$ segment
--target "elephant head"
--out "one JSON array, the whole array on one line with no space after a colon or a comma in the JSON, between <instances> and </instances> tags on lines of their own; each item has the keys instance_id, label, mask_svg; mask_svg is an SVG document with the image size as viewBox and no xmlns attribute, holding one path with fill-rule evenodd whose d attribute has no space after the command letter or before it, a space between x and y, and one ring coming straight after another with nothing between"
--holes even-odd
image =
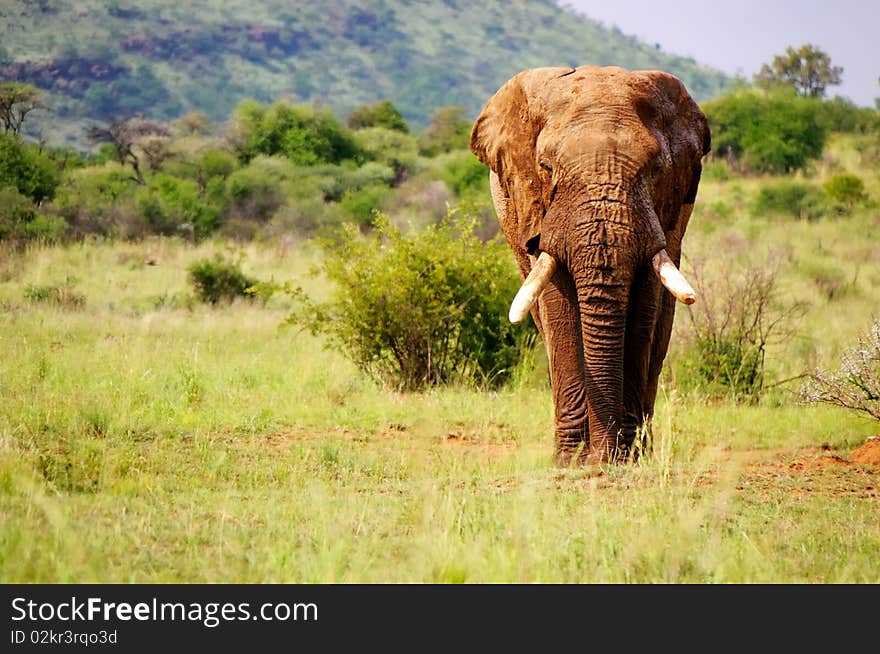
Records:
<instances>
[{"instance_id":1,"label":"elephant head","mask_svg":"<svg viewBox=\"0 0 880 654\"><path fill-rule=\"evenodd\" d=\"M530 310L548 350L554 401L557 461L607 461L627 454L637 431L652 416L659 374L668 346L676 299L689 304L697 297L678 269L683 235L695 200L703 156L710 149L707 119L676 77L659 71L628 71L615 67L584 66L576 68L540 68L523 71L504 84L483 108L471 131L470 148L490 170L490 186L501 226L517 258L524 284L511 307L511 320L518 323Z\"/></svg>"}]
</instances>

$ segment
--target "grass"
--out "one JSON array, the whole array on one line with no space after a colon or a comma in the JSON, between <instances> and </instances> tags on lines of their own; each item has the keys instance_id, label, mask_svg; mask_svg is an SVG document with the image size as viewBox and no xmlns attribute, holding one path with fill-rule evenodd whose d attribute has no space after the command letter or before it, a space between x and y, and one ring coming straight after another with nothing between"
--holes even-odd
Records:
<instances>
[{"instance_id":1,"label":"grass","mask_svg":"<svg viewBox=\"0 0 880 654\"><path fill-rule=\"evenodd\" d=\"M495 394L460 388L405 396L376 387L312 336L278 327L288 309L282 296L263 306L242 302L213 310L187 300L186 265L224 245L189 246L161 239L140 244L90 243L7 254L2 267L0 367L0 580L16 582L879 582L876 472L854 466L805 476L786 463L821 458L821 444L843 458L878 427L831 408L765 405L707 404L665 388L655 421L655 450L638 465L560 471L551 464L552 404L541 372L523 375L518 386ZM253 245L245 250L245 270L260 278L295 279L321 294L322 282L304 275L315 255L305 246L285 250ZM75 307L26 300L26 287L61 283L73 275L86 304ZM156 257L157 266L143 265L146 254Z\"/></svg>"},{"instance_id":2,"label":"grass","mask_svg":"<svg viewBox=\"0 0 880 654\"><path fill-rule=\"evenodd\" d=\"M212 308L193 301L186 270L192 261L239 248L219 241L193 246L162 238L138 243L95 242L0 252L0 576L2 582L836 582L879 583L878 468L851 463L851 452L880 430L876 423L831 407L796 405L792 383L775 387L755 406L681 394L667 373L654 420L655 448L637 464L568 470L552 466L552 406L542 351L500 393L453 387L422 394L399 394L376 386L309 333L279 327L291 308L282 294L264 304L241 301ZM835 369L840 354L867 327L880 299L880 247L864 239L880 227L876 206L811 222L752 213L750 202L766 179L705 180L686 244L686 252L744 260L769 251L780 265L783 297L807 307L793 337L771 344L767 354L769 383L818 365ZM325 281L307 275L319 256L307 242L244 246L243 272L261 280L294 281L319 300L329 292ZM842 170L860 170L872 198L880 197L876 172L848 137L835 139L811 178L817 183ZM686 313L680 311L667 369L672 369L686 342Z\"/></svg>"}]
</instances>

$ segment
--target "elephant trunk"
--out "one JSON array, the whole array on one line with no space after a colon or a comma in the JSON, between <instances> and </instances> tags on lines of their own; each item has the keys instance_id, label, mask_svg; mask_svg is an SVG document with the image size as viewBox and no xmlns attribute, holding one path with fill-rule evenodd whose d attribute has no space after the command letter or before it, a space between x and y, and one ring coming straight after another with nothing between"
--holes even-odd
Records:
<instances>
[{"instance_id":1,"label":"elephant trunk","mask_svg":"<svg viewBox=\"0 0 880 654\"><path fill-rule=\"evenodd\" d=\"M624 337L626 330L627 310L631 281L631 270L619 269L587 265L573 275L577 291L582 333L585 387L588 404L590 458L597 461L610 461L618 455L619 437L622 424L624 372Z\"/></svg>"}]
</instances>

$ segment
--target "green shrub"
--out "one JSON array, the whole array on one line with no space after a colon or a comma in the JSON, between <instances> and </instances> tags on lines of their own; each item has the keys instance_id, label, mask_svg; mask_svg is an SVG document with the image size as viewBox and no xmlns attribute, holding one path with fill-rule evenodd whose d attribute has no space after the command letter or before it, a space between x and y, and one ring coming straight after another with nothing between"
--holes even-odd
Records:
<instances>
[{"instance_id":1,"label":"green shrub","mask_svg":"<svg viewBox=\"0 0 880 654\"><path fill-rule=\"evenodd\" d=\"M863 202L867 199L864 182L858 176L848 173L844 173L836 175L830 179L823 185L823 189L829 198L835 202L850 210L857 204Z\"/></svg>"},{"instance_id":2,"label":"green shrub","mask_svg":"<svg viewBox=\"0 0 880 654\"><path fill-rule=\"evenodd\" d=\"M238 168L238 163L235 157L230 153L224 150L213 148L200 153L194 160L197 168L205 179L209 179L215 177L227 177Z\"/></svg>"},{"instance_id":3,"label":"green shrub","mask_svg":"<svg viewBox=\"0 0 880 654\"><path fill-rule=\"evenodd\" d=\"M286 192L293 186L297 176L297 168L288 160L282 157L259 156L252 160L249 165L232 173L225 181L226 212L227 217L262 223L266 222L277 209L283 205Z\"/></svg>"},{"instance_id":4,"label":"green shrub","mask_svg":"<svg viewBox=\"0 0 880 654\"><path fill-rule=\"evenodd\" d=\"M530 330L512 326L506 318L508 307L520 284L508 247L499 240L483 243L473 234L474 220L450 216L420 233L403 234L381 213L376 219L376 229L368 238L360 235L355 226L349 226L344 238L325 244L325 255L321 270L335 286L331 300L317 305L298 289L292 292L301 304L288 321L324 335L362 370L380 381L400 389L411 390L447 383L474 383L497 387L509 378L529 338Z\"/></svg>"},{"instance_id":5,"label":"green shrub","mask_svg":"<svg viewBox=\"0 0 880 654\"><path fill-rule=\"evenodd\" d=\"M319 234L330 235L334 232L345 222L346 216L338 203L325 202L320 194L292 197L274 213L268 224L263 229L263 233L269 237L282 237L299 236L310 237Z\"/></svg>"},{"instance_id":6,"label":"green shrub","mask_svg":"<svg viewBox=\"0 0 880 654\"><path fill-rule=\"evenodd\" d=\"M9 186L0 188L0 240L19 239L24 237L25 226L33 222L36 216L36 207L29 198L19 193L16 188Z\"/></svg>"},{"instance_id":7,"label":"green shrub","mask_svg":"<svg viewBox=\"0 0 880 654\"><path fill-rule=\"evenodd\" d=\"M753 211L758 214L772 213L787 214L799 219L816 220L827 213L828 208L821 190L812 184L793 182L780 182L780 183L764 185L759 191L753 203Z\"/></svg>"},{"instance_id":8,"label":"green shrub","mask_svg":"<svg viewBox=\"0 0 880 654\"><path fill-rule=\"evenodd\" d=\"M243 161L248 161L258 155L283 155L296 164L307 166L358 159L361 154L351 132L341 125L330 109L317 109L304 105L292 105L282 101L267 107L253 101L245 101L238 106L235 112L239 158Z\"/></svg>"},{"instance_id":9,"label":"green shrub","mask_svg":"<svg viewBox=\"0 0 880 654\"><path fill-rule=\"evenodd\" d=\"M350 220L362 227L370 226L373 222L375 212L379 211L382 200L388 192L388 187L373 185L365 188L348 191L342 198L339 204Z\"/></svg>"},{"instance_id":10,"label":"green shrub","mask_svg":"<svg viewBox=\"0 0 880 654\"><path fill-rule=\"evenodd\" d=\"M86 301L85 295L80 292L75 288L77 281L74 277L68 277L63 283L46 285L26 285L24 293L25 299L32 302L51 304L66 308L82 308Z\"/></svg>"},{"instance_id":11,"label":"green shrub","mask_svg":"<svg viewBox=\"0 0 880 654\"><path fill-rule=\"evenodd\" d=\"M47 154L40 152L36 145L23 143L17 136L0 132L0 187L11 187L38 203L53 196L59 181L58 169Z\"/></svg>"},{"instance_id":12,"label":"green shrub","mask_svg":"<svg viewBox=\"0 0 880 654\"><path fill-rule=\"evenodd\" d=\"M66 235L69 227L63 218L56 216L37 213L32 220L22 225L22 235L25 240L32 240L50 242L57 242L63 239Z\"/></svg>"},{"instance_id":13,"label":"green shrub","mask_svg":"<svg viewBox=\"0 0 880 654\"><path fill-rule=\"evenodd\" d=\"M238 160L233 154L217 147L205 147L203 143L197 141L195 145L190 145L186 142L194 138L190 137L173 144L178 148L171 158L162 164L162 170L167 173L179 178L189 179L196 182L201 193L205 193L208 187L216 180L224 180L240 167Z\"/></svg>"},{"instance_id":14,"label":"green shrub","mask_svg":"<svg viewBox=\"0 0 880 654\"><path fill-rule=\"evenodd\" d=\"M403 133L409 133L409 128L403 116L390 100L386 99L371 105L364 104L357 107L350 114L347 123L350 128L356 130L378 127Z\"/></svg>"},{"instance_id":15,"label":"green shrub","mask_svg":"<svg viewBox=\"0 0 880 654\"><path fill-rule=\"evenodd\" d=\"M373 127L360 130L354 134L357 142L367 158L389 167L393 172L393 184L397 185L407 178L418 172L420 165L417 140L408 134L380 127Z\"/></svg>"},{"instance_id":16,"label":"green shrub","mask_svg":"<svg viewBox=\"0 0 880 654\"><path fill-rule=\"evenodd\" d=\"M217 305L222 301L230 302L237 297L242 297L253 299L253 295L246 291L260 282L256 279L248 276L243 273L239 262L227 259L223 255L218 253L212 258L201 259L194 262L188 267L190 281L198 298L203 302Z\"/></svg>"},{"instance_id":17,"label":"green shrub","mask_svg":"<svg viewBox=\"0 0 880 654\"><path fill-rule=\"evenodd\" d=\"M788 333L794 321L803 311L803 305L786 301L778 291L778 264L757 262L739 263L728 258L712 259L713 269L703 262L694 264L685 274L693 284L700 302L687 307L687 341L685 350L676 363L678 384L685 390L697 390L710 397L757 401L764 389L765 359L768 344Z\"/></svg>"},{"instance_id":18,"label":"green shrub","mask_svg":"<svg viewBox=\"0 0 880 654\"><path fill-rule=\"evenodd\" d=\"M120 233L121 211L124 207L128 211L135 212L133 205L135 192L139 188L128 170L118 163L109 162L102 165L76 169L66 176L63 182L58 188L54 201L47 207L47 211L60 215L70 226L74 236L83 236L88 234L115 235ZM135 217L138 222L143 222L139 215ZM135 235L141 230L132 229Z\"/></svg>"},{"instance_id":19,"label":"green shrub","mask_svg":"<svg viewBox=\"0 0 880 654\"><path fill-rule=\"evenodd\" d=\"M875 109L866 107L859 107L849 100L838 96L830 100L824 101L821 106L821 115L831 131L847 133L857 133L864 134L880 130L880 112Z\"/></svg>"},{"instance_id":20,"label":"green shrub","mask_svg":"<svg viewBox=\"0 0 880 654\"><path fill-rule=\"evenodd\" d=\"M699 338L694 341L690 350L680 357L680 370L687 381L686 386L699 388L710 397L720 397L749 398L754 397L761 391L763 376L764 352L763 348L751 343L739 333L735 333L721 338Z\"/></svg>"},{"instance_id":21,"label":"green shrub","mask_svg":"<svg viewBox=\"0 0 880 654\"><path fill-rule=\"evenodd\" d=\"M218 221L218 211L204 202L200 197L196 183L190 180L181 179L164 174L158 174L149 179L147 186L139 190L135 197L136 203L146 223L154 233L166 235L182 234L190 234L198 238L206 236L216 228Z\"/></svg>"},{"instance_id":22,"label":"green shrub","mask_svg":"<svg viewBox=\"0 0 880 654\"><path fill-rule=\"evenodd\" d=\"M459 151L450 154L442 173L442 178L455 196L461 198L467 196L478 195L486 198L490 197L489 186L489 169L483 164L469 151Z\"/></svg>"},{"instance_id":23,"label":"green shrub","mask_svg":"<svg viewBox=\"0 0 880 654\"><path fill-rule=\"evenodd\" d=\"M703 108L711 127L713 151L718 157L730 157L745 171L781 173L802 169L808 162L821 156L827 137L827 125L821 114L822 100L802 97L781 91L765 92L752 89L740 90L704 104Z\"/></svg>"},{"instance_id":24,"label":"green shrub","mask_svg":"<svg viewBox=\"0 0 880 654\"><path fill-rule=\"evenodd\" d=\"M455 150L467 150L469 137L473 121L468 118L465 108L460 106L439 107L432 115L430 123L420 140L419 144L421 153L430 157Z\"/></svg>"}]
</instances>

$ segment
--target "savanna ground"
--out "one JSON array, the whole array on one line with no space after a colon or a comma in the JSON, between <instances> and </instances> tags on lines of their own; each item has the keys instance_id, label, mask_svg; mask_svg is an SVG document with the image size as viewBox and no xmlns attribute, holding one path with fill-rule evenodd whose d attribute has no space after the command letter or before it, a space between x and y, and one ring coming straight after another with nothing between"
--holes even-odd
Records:
<instances>
[{"instance_id":1,"label":"savanna ground","mask_svg":"<svg viewBox=\"0 0 880 654\"><path fill-rule=\"evenodd\" d=\"M833 407L800 405L794 394L798 381L774 386L755 404L708 400L697 392L681 392L675 362L685 344L686 309L680 311L654 424L654 450L635 464L561 470L552 465L552 406L541 348L498 392L455 387L405 395L377 386L314 335L280 326L291 309L285 296L213 308L190 301L185 268L192 260L236 246L216 241L192 246L168 238L132 243L95 242L3 252L0 278L0 580L16 582L880 582L880 500L877 423ZM876 207L814 221L753 214L748 202L764 179L705 180L685 248L696 258L743 260L767 254L780 263L782 293L807 307L791 336L769 345L768 381L783 380L816 365L834 368L842 351L867 327L880 302L880 248ZM306 273L321 254L307 242L244 245L245 270L262 279L295 280L317 296L328 292L325 282ZM814 174L876 165L837 140ZM27 299L32 285L62 284L72 277L69 294L54 304ZM872 197L880 195L875 171L865 179Z\"/></svg>"}]
</instances>

